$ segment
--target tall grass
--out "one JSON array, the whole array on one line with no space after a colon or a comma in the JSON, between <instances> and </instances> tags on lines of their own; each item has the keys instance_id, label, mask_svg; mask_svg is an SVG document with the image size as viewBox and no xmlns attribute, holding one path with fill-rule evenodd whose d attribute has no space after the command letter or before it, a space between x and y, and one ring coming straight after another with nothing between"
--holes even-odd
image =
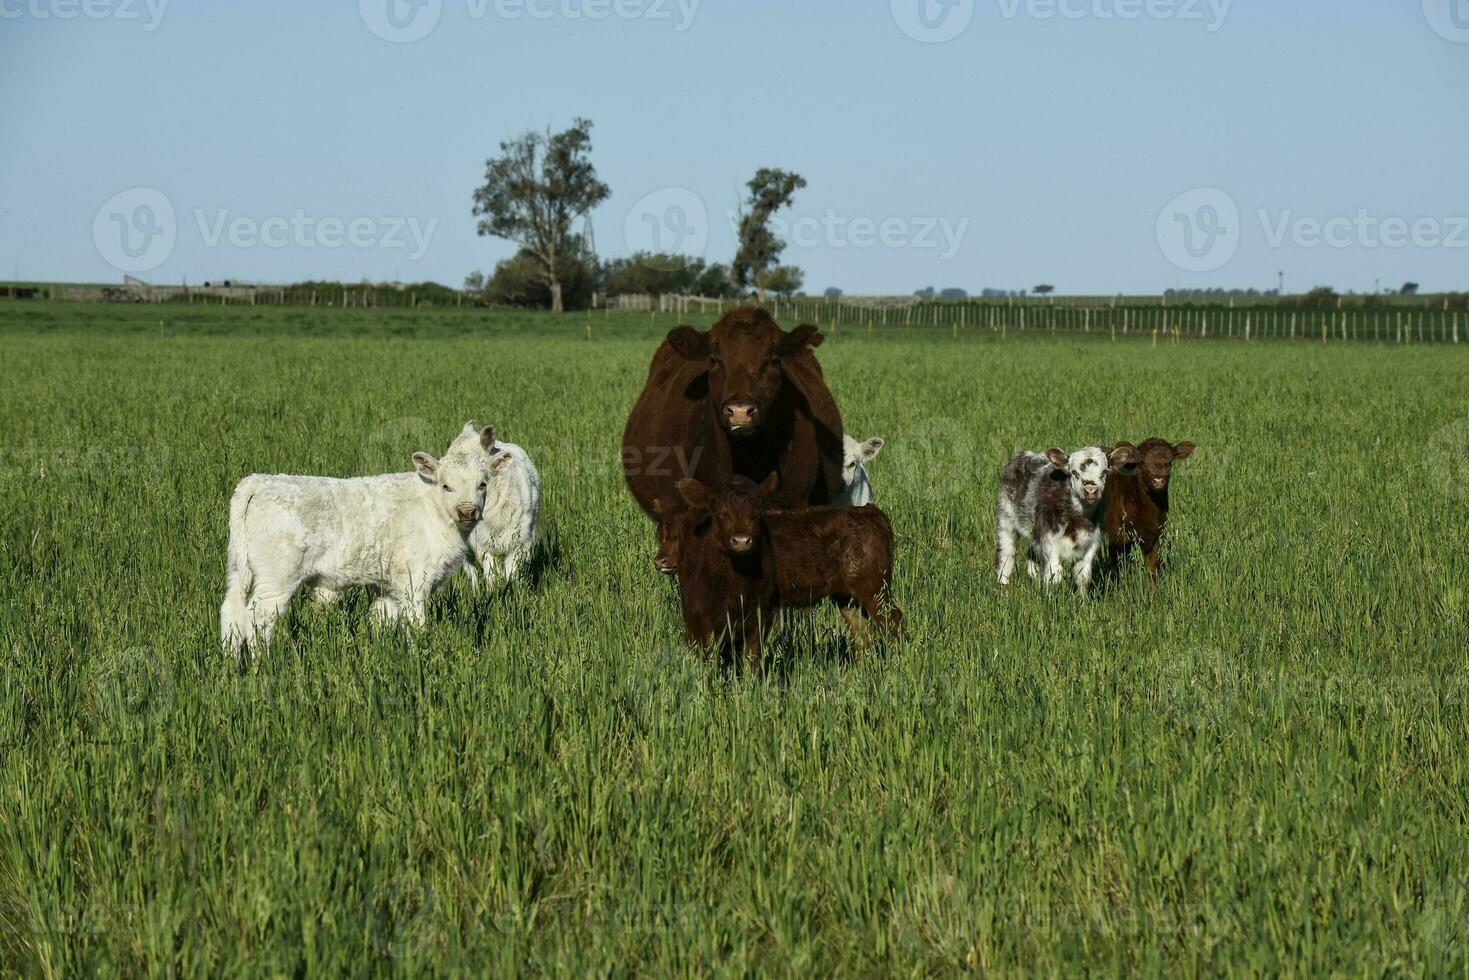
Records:
<instances>
[{"instance_id":1,"label":"tall grass","mask_svg":"<svg viewBox=\"0 0 1469 980\"><path fill-rule=\"evenodd\" d=\"M617 438L666 319L371 310L194 309L157 321L158 309L51 304L0 308L0 438L0 965L19 974L680 973L1228 972L1318 974L1465 973L1469 920L1469 661L1469 457L1463 386L1469 355L1452 348L1131 342L918 330L840 331L818 353L852 432L889 440L871 475L900 538L895 590L912 638L883 657L852 662L830 609L784 624L766 671L727 675L682 646L674 591L651 570L654 536L619 480ZM351 475L407 468L413 450L439 451L471 416L529 449L544 474L546 541L532 585L479 602L458 582L435 598L422 633L373 629L362 595L326 612L299 601L272 651L242 669L216 647L229 491L249 471ZM1158 433L1200 449L1176 469L1166 577L1151 591L1135 568L1095 600L992 581L993 501L997 469L1015 447L1075 446Z\"/></svg>"}]
</instances>

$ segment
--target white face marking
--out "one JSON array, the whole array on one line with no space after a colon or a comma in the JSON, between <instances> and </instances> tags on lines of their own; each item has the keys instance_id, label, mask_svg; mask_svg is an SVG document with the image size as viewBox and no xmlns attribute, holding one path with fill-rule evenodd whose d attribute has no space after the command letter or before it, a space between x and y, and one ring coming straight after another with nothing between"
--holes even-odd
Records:
<instances>
[{"instance_id":1,"label":"white face marking","mask_svg":"<svg viewBox=\"0 0 1469 980\"><path fill-rule=\"evenodd\" d=\"M1108 458L1099 448L1091 447L1075 451L1068 459L1068 469L1072 494L1083 503L1093 503L1100 500L1105 485L1109 467Z\"/></svg>"}]
</instances>

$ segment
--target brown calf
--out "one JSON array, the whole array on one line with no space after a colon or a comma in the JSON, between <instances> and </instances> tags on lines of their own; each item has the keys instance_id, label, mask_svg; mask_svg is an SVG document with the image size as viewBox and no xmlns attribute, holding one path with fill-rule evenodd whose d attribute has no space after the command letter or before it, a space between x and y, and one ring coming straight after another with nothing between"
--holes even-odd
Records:
<instances>
[{"instance_id":1,"label":"brown calf","mask_svg":"<svg viewBox=\"0 0 1469 980\"><path fill-rule=\"evenodd\" d=\"M1135 544L1141 547L1151 581L1156 582L1161 563L1161 538L1167 522L1169 507L1169 485L1173 462L1187 458L1195 450L1193 442L1173 444L1154 436L1135 448L1126 442L1118 442L1118 448L1134 448L1141 461L1124 467L1108 481L1104 495L1103 527L1107 541L1107 566L1113 572Z\"/></svg>"},{"instance_id":2,"label":"brown calf","mask_svg":"<svg viewBox=\"0 0 1469 980\"><path fill-rule=\"evenodd\" d=\"M678 487L688 509L658 503L660 547L655 566L662 572L678 571L687 635L702 645L712 645L708 611L731 605L706 591L710 581L729 581L724 571L725 558L734 564L742 555L746 581L753 581L756 563L746 548L761 551L760 573L765 574L767 556L773 559L775 607L809 608L829 598L838 606L859 644L868 640L867 619L885 633L896 633L902 620L902 611L890 602L894 534L887 516L872 504L858 508L817 507L785 511L768 508L768 498L776 477L758 487L738 477L714 491L693 480L682 481ZM759 641L771 622L764 605L751 603L747 591L738 599L741 610L759 607L759 637L750 634L747 617L741 619L744 649L752 665L759 660ZM724 550L724 559L711 552L711 542ZM751 507L756 520L753 529L748 521ZM756 592L766 586L762 577Z\"/></svg>"}]
</instances>

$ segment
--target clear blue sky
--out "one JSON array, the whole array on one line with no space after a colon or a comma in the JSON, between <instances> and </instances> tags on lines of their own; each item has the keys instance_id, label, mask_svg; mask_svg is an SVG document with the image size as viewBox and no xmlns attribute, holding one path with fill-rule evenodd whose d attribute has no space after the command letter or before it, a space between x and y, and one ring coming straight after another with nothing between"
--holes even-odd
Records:
<instances>
[{"instance_id":1,"label":"clear blue sky","mask_svg":"<svg viewBox=\"0 0 1469 980\"><path fill-rule=\"evenodd\" d=\"M598 251L612 257L646 242L638 202L696 201L707 211L705 256L726 261L734 249L726 214L757 166L790 167L809 179L790 218L815 219L785 259L806 269L809 292L834 285L853 293L907 293L924 285L1022 288L1049 281L1067 293L1155 292L1173 286L1273 286L1279 269L1292 290L1323 283L1360 291L1416 279L1427 289L1469 288L1469 174L1469 0L1234 0L1221 20L1212 0L948 0L920 0L941 32L973 16L953 40L926 44L905 34L889 0L699 0L687 22L679 0L425 0L396 8L408 31L434 24L424 38L395 44L368 29L388 0L172 0L39 0L0 0L0 278L119 281L104 202L134 187L158 190L175 211L175 239L145 280L430 279L452 284L512 253L509 243L476 237L469 199L500 139L584 116L594 119L595 163L614 195L594 216ZM1160 231L1178 221L1204 253L1221 227L1236 238L1192 272ZM1200 187L1223 190L1239 221L1212 206L1179 219L1165 213L1176 196ZM1369 220L1431 221L1416 242L1377 248ZM323 246L316 221L362 223L357 245ZM1299 219L1352 219L1334 246L1314 243ZM275 217L270 245L219 230L241 217L258 229ZM1143 11L1135 20L1114 16L1131 4ZM887 243L870 231L888 222Z\"/></svg>"}]
</instances>

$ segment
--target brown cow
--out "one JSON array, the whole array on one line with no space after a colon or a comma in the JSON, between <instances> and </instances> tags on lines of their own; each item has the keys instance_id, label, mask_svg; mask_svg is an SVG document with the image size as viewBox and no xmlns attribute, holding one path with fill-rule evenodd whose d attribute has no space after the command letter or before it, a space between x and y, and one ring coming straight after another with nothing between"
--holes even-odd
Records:
<instances>
[{"instance_id":1,"label":"brown cow","mask_svg":"<svg viewBox=\"0 0 1469 980\"><path fill-rule=\"evenodd\" d=\"M775 606L789 608L810 608L830 598L840 609L858 643L868 640L867 619L885 633L897 634L903 614L890 600L893 559L893 534L890 520L873 504L857 508L818 507L789 510L770 509L769 500L776 476L759 487L738 476L716 491L694 480L681 481L678 488L687 506L684 510L660 505L660 548L656 565L660 571L677 570L682 598L692 593L694 607L708 606L710 595L702 589L711 559L709 539L723 546L729 556L747 555L748 567L754 568L754 551L762 551L760 567L764 575L768 553L774 555ZM684 598L685 620L689 623L690 600ZM770 625L768 614L761 619L762 631ZM690 628L689 635L697 640L698 632ZM758 660L758 645L751 661Z\"/></svg>"},{"instance_id":2,"label":"brown cow","mask_svg":"<svg viewBox=\"0 0 1469 980\"><path fill-rule=\"evenodd\" d=\"M780 475L774 501L779 507L826 503L844 490L842 420L812 350L824 340L815 326L802 325L787 334L764 310L743 308L730 311L706 334L685 326L673 328L654 356L645 384L625 427L621 459L628 486L644 512L657 521L654 500L677 501L676 482L688 476L715 487L738 475L760 483L773 473Z\"/></svg>"},{"instance_id":3,"label":"brown cow","mask_svg":"<svg viewBox=\"0 0 1469 980\"><path fill-rule=\"evenodd\" d=\"M1107 539L1107 569L1114 574L1135 543L1141 547L1151 581L1156 582L1161 563L1161 539L1166 526L1169 508L1169 486L1173 462L1187 458L1196 448L1192 441L1173 444L1154 436L1135 448L1128 442L1118 442L1118 449L1133 449L1142 462L1124 467L1109 479L1104 494L1103 528Z\"/></svg>"}]
</instances>

